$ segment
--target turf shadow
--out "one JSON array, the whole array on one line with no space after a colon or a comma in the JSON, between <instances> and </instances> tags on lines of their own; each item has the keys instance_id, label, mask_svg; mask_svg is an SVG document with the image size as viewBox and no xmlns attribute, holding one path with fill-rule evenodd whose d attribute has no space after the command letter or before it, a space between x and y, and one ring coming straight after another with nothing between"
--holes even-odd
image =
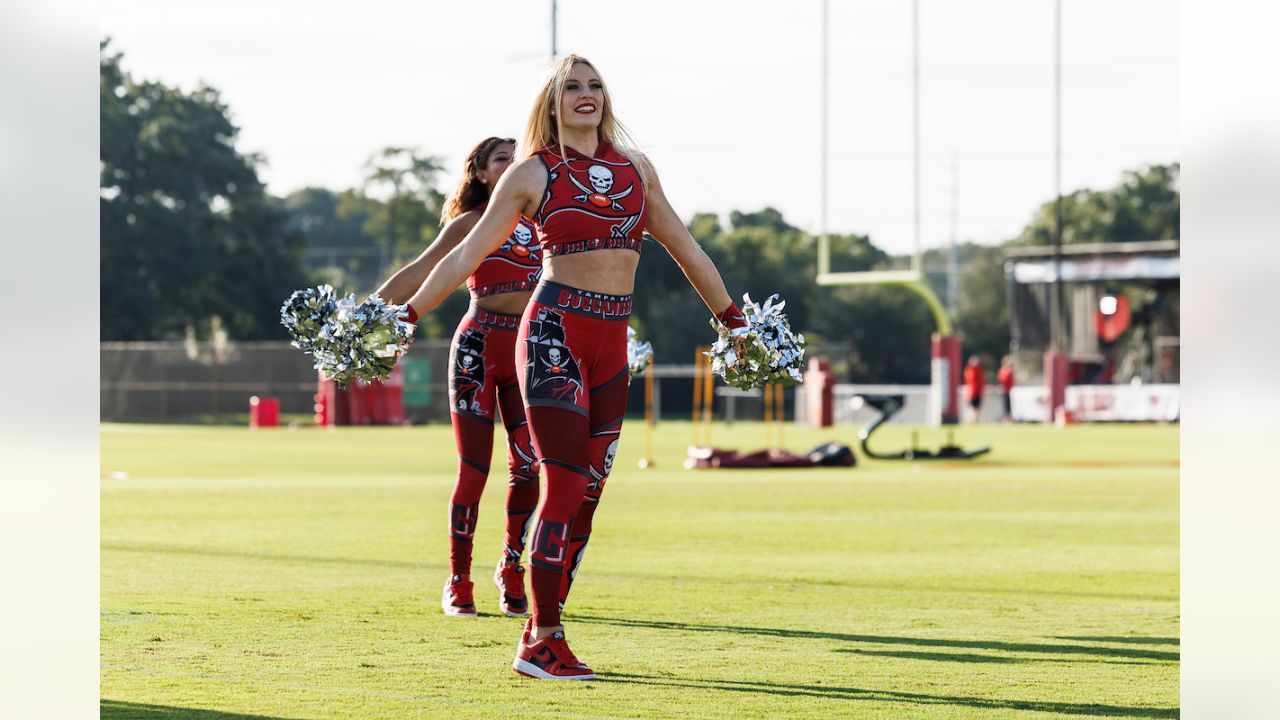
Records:
<instances>
[{"instance_id":1,"label":"turf shadow","mask_svg":"<svg viewBox=\"0 0 1280 720\"><path fill-rule=\"evenodd\" d=\"M315 556L242 551L206 547L147 543L102 543L103 550L204 556L208 557L323 564L351 565L420 570L436 570L447 567L444 564L393 560L378 560L363 558Z\"/></svg>"},{"instance_id":2,"label":"turf shadow","mask_svg":"<svg viewBox=\"0 0 1280 720\"><path fill-rule=\"evenodd\" d=\"M687 678L621 673L598 673L598 681L631 684L653 685L659 687L685 687L694 689L809 697L840 700L961 706L985 709L1001 709L1045 712L1068 715L1138 718L1179 718L1180 708L1170 708L1026 700L1010 700L989 698L939 695L835 686Z\"/></svg>"},{"instance_id":3,"label":"turf shadow","mask_svg":"<svg viewBox=\"0 0 1280 720\"><path fill-rule=\"evenodd\" d=\"M1180 660L1180 652L1126 647L1119 648L1057 643L1016 643L987 640L966 640L853 634L785 629L642 620L581 615L572 615L567 619L578 622L667 630L754 635L776 637L833 640L850 642L931 647L976 649L980 650L1078 655L1096 655L1129 659L1145 659L1175 661Z\"/></svg>"},{"instance_id":4,"label":"turf shadow","mask_svg":"<svg viewBox=\"0 0 1280 720\"><path fill-rule=\"evenodd\" d=\"M1103 659L1090 659L1075 657L1056 659L1013 657L967 653L937 653L914 651L869 650L858 648L835 648L835 652L881 657L889 657L905 659L951 662L986 663L1003 663L1007 664L1051 662L1087 663L1115 665L1157 665L1160 661Z\"/></svg>"},{"instance_id":5,"label":"turf shadow","mask_svg":"<svg viewBox=\"0 0 1280 720\"><path fill-rule=\"evenodd\" d=\"M1180 638L1171 637L1108 636L1054 636L1054 639L1090 642L1103 642L1148 645L1180 645Z\"/></svg>"},{"instance_id":6,"label":"turf shadow","mask_svg":"<svg viewBox=\"0 0 1280 720\"><path fill-rule=\"evenodd\" d=\"M1006 664L1028 662L1029 660L1021 658L967 653L937 653L913 651L886 651L866 650L855 648L837 648L835 652L881 657L957 662Z\"/></svg>"},{"instance_id":7,"label":"turf shadow","mask_svg":"<svg viewBox=\"0 0 1280 720\"><path fill-rule=\"evenodd\" d=\"M203 709L146 704L100 699L100 720L275 720L298 720L292 718L288 719L272 716L232 713Z\"/></svg>"}]
</instances>

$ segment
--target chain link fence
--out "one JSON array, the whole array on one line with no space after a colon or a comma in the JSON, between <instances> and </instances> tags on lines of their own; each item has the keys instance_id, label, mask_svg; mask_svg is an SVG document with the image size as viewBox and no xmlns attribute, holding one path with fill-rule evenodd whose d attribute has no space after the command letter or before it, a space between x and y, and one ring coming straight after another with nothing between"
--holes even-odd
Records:
<instances>
[{"instance_id":1,"label":"chain link fence","mask_svg":"<svg viewBox=\"0 0 1280 720\"><path fill-rule=\"evenodd\" d=\"M283 422L312 423L318 378L309 357L285 342L176 342L106 342L100 344L100 420L106 422L149 422L247 424L250 396L278 397ZM416 340L400 363L404 370L403 392L406 421L413 423L449 423L448 388L449 339ZM691 417L694 365L655 365L654 417L687 421ZM725 413L742 420L759 420L764 409L759 393L737 393L743 397L726 397L729 388L721 387L715 397L716 417L723 420ZM632 420L644 415L644 379L631 381L627 414ZM793 406L795 389L787 389L787 407Z\"/></svg>"},{"instance_id":2,"label":"chain link fence","mask_svg":"<svg viewBox=\"0 0 1280 720\"><path fill-rule=\"evenodd\" d=\"M285 419L310 422L319 381L310 358L286 342L177 342L105 342L100 345L100 421L118 422L228 423L247 422L250 396L277 397ZM413 422L448 422L447 373L448 339L415 341L404 360L406 417Z\"/></svg>"}]
</instances>

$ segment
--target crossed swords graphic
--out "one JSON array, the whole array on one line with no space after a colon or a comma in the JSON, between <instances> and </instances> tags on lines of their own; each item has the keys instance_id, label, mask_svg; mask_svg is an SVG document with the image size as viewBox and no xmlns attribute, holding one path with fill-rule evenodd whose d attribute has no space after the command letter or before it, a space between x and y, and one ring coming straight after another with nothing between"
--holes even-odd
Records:
<instances>
[{"instance_id":1,"label":"crossed swords graphic","mask_svg":"<svg viewBox=\"0 0 1280 720\"><path fill-rule=\"evenodd\" d=\"M625 209L616 201L629 195L634 189L634 184L630 186L625 190L615 194L596 193L595 190L584 185L575 177L570 172L569 177L574 185L584 193L574 196L574 200L580 202L587 202L590 196L595 195L600 195L606 198L610 201L612 210L616 212L621 212Z\"/></svg>"}]
</instances>

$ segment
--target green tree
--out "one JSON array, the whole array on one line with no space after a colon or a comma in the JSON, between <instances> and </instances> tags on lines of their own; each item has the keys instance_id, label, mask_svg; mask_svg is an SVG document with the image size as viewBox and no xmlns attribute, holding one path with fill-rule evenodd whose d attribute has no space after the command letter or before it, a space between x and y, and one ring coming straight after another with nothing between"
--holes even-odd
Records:
<instances>
[{"instance_id":1,"label":"green tree","mask_svg":"<svg viewBox=\"0 0 1280 720\"><path fill-rule=\"evenodd\" d=\"M930 338L934 328L933 317L926 303L912 290L895 286L847 285L823 288L822 310L808 327L828 344L827 354L833 360L833 369L845 382L882 383L925 383L929 382Z\"/></svg>"},{"instance_id":2,"label":"green tree","mask_svg":"<svg viewBox=\"0 0 1280 720\"><path fill-rule=\"evenodd\" d=\"M1007 284L1000 247L976 246L977 250L960 272L957 315L954 319L956 330L960 337L965 357L976 352L981 358L985 369L991 372L998 368L1001 357L1010 351L1010 331Z\"/></svg>"},{"instance_id":3,"label":"green tree","mask_svg":"<svg viewBox=\"0 0 1280 720\"><path fill-rule=\"evenodd\" d=\"M364 227L369 222L368 205L356 197L356 190L337 192L323 188L309 187L292 192L280 202L287 215L286 227L289 231L300 233L306 237L305 259L308 270L343 293L351 292L366 293L382 279L383 272L378 266L381 242L364 231Z\"/></svg>"},{"instance_id":4,"label":"green tree","mask_svg":"<svg viewBox=\"0 0 1280 720\"><path fill-rule=\"evenodd\" d=\"M809 240L800 230L787 224L776 210L767 208L757 213L731 213L731 229L723 229L716 215L699 212L689 223L690 232L717 266L733 299L741 305L742 294L749 292L754 300L762 301L774 292L789 301L788 310L796 327L802 327L807 309L806 295L812 283L812 261ZM714 340L709 324L710 312L674 262L658 243L646 243L637 274L636 288L641 297L634 311L637 324L645 338L654 344L655 356L672 359L663 362L692 362L696 347Z\"/></svg>"},{"instance_id":5,"label":"green tree","mask_svg":"<svg viewBox=\"0 0 1280 720\"><path fill-rule=\"evenodd\" d=\"M101 337L116 340L144 340L181 337L189 327L202 334L214 323L225 327L232 338L278 337L278 307L287 294L307 281L301 264L302 236L284 228L284 215L267 194L256 173L261 157L239 152L234 145L238 131L216 89L202 85L188 93L156 82L135 80L121 67L121 53L112 53L106 40L100 44L100 127Z\"/></svg>"},{"instance_id":6,"label":"green tree","mask_svg":"<svg viewBox=\"0 0 1280 720\"><path fill-rule=\"evenodd\" d=\"M812 337L814 352L830 355L845 379L863 381L918 382L927 380L929 359L928 346L932 320L927 307L908 291L882 287L819 287L813 282L816 271L816 242L811 236L788 223L778 210L767 208L754 212L732 212L727 230L714 214L698 213L689 221L689 230L718 267L734 300L739 302L746 291L758 302L777 292L787 303L786 310L794 328ZM636 283L639 295L634 317L643 336L654 344L655 355L668 363L692 363L696 346L713 341L709 312L675 264L657 243L649 243L642 255ZM831 238L833 269L844 271L872 270L882 266L890 258L864 235L838 235Z\"/></svg>"},{"instance_id":7,"label":"green tree","mask_svg":"<svg viewBox=\"0 0 1280 720\"><path fill-rule=\"evenodd\" d=\"M424 155L417 148L387 147L370 156L365 165L365 178L360 192L345 197L339 212L344 216L363 212L367 217L364 227L365 232L380 241L379 269L385 272L401 262L419 254L438 234L444 195L435 188L437 177L443 168L438 159ZM380 194L386 199L376 199Z\"/></svg>"},{"instance_id":8,"label":"green tree","mask_svg":"<svg viewBox=\"0 0 1280 720\"><path fill-rule=\"evenodd\" d=\"M986 368L997 367L999 359L1009 351L1009 316L1007 290L1001 247L968 242L956 244L957 272L957 308L948 308L955 331L961 338L964 356L974 353L979 354ZM947 304L947 248L935 248L924 251L923 258L926 280L939 299Z\"/></svg>"},{"instance_id":9,"label":"green tree","mask_svg":"<svg viewBox=\"0 0 1280 720\"><path fill-rule=\"evenodd\" d=\"M288 214L286 225L288 229L303 233L307 238L307 249L318 255L333 249L343 249L365 245L372 247L376 241L364 233L362 227L368 220L367 215L357 212L340 215L339 208L345 196L353 192L348 190L341 193L318 187L307 187L292 192L283 199L283 206Z\"/></svg>"},{"instance_id":10,"label":"green tree","mask_svg":"<svg viewBox=\"0 0 1280 720\"><path fill-rule=\"evenodd\" d=\"M1062 198L1063 244L1168 240L1179 238L1180 200L1178 184L1181 165L1174 163L1169 165L1152 165L1138 170L1126 171L1120 184L1107 190L1080 189ZM1054 200L1049 200L1040 206L1030 223L1011 243L1015 245L1052 245L1055 227Z\"/></svg>"}]
</instances>

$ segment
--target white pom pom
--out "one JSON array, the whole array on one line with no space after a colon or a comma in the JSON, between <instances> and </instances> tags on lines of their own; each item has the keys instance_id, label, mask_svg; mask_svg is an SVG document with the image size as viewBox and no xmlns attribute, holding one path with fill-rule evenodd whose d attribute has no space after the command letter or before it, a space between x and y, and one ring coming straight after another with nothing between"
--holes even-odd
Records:
<instances>
[{"instance_id":1,"label":"white pom pom","mask_svg":"<svg viewBox=\"0 0 1280 720\"><path fill-rule=\"evenodd\" d=\"M337 299L332 288L324 284L316 288L295 292L285 303L281 310L282 322L294 337L293 344L315 357L315 368L342 385L356 379L370 381L384 379L389 376L397 359L404 353L412 339L413 325L402 318L403 306L389 305L375 294L358 304L353 294Z\"/></svg>"},{"instance_id":2,"label":"white pom pom","mask_svg":"<svg viewBox=\"0 0 1280 720\"><path fill-rule=\"evenodd\" d=\"M740 389L751 389L773 383L792 385L803 382L804 337L791 332L788 319L782 312L786 301L774 302L779 295L771 295L762 306L752 302L748 294L744 294L742 310L746 325L730 331L715 320L710 321L719 337L707 354L711 359L713 371L731 385Z\"/></svg>"}]
</instances>

